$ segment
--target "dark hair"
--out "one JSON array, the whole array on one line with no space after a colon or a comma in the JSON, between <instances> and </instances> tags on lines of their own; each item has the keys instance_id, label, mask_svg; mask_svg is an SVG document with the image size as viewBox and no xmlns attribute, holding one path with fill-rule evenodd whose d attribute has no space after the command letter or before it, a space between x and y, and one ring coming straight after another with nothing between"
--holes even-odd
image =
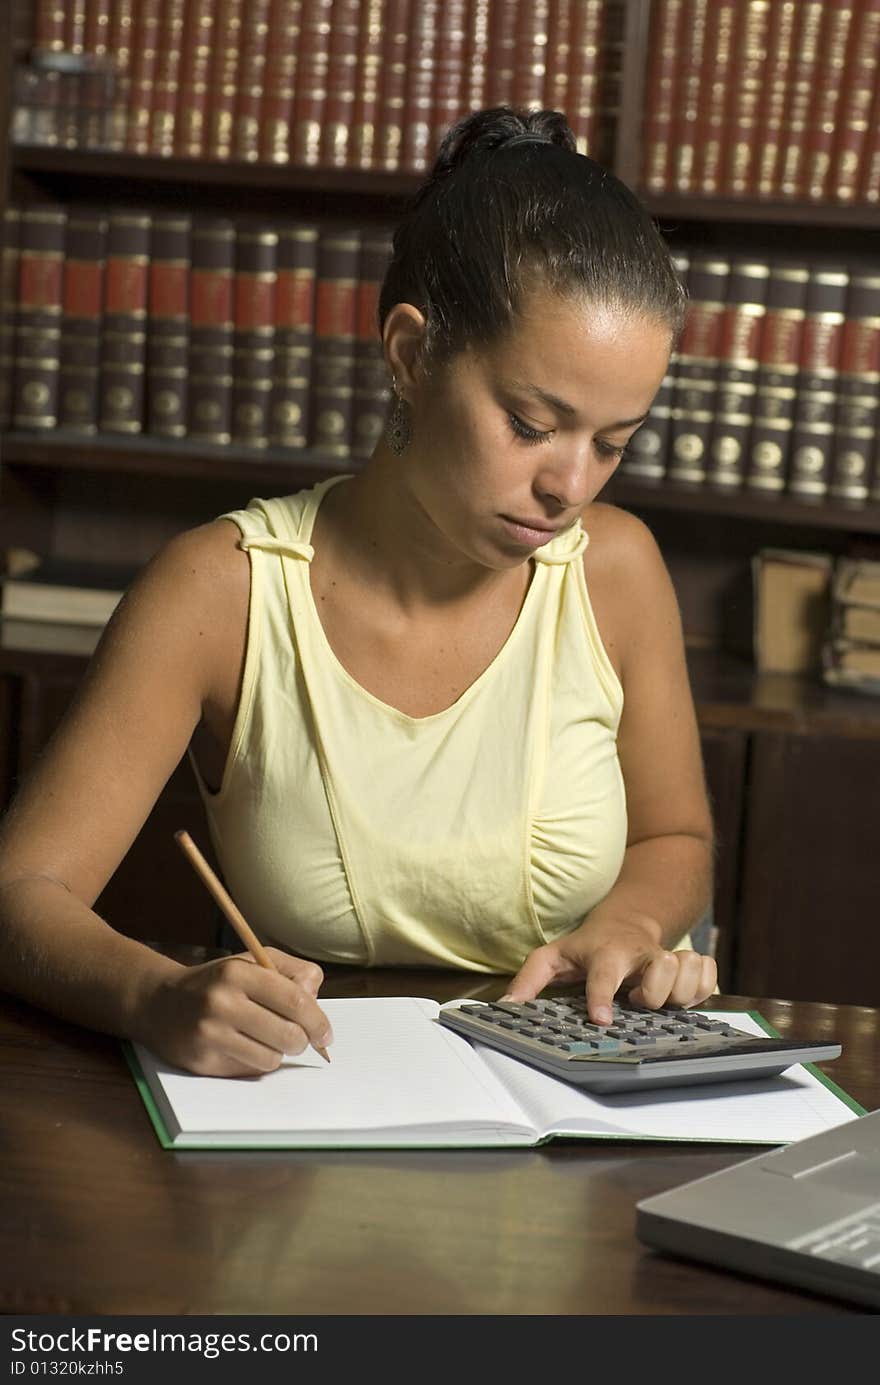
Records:
<instances>
[{"instance_id":1,"label":"dark hair","mask_svg":"<svg viewBox=\"0 0 880 1385\"><path fill-rule=\"evenodd\" d=\"M425 363L439 363L471 344L489 345L513 325L527 292L540 285L562 295L578 294L588 301L639 312L669 325L674 337L681 330L687 301L667 247L651 216L625 184L594 160L577 152L575 139L562 113L550 110L530 111L501 106L472 113L449 130L442 143L432 170L395 233L392 258L379 297L379 327L395 303L408 302L422 311L428 325L423 349Z\"/></svg>"}]
</instances>

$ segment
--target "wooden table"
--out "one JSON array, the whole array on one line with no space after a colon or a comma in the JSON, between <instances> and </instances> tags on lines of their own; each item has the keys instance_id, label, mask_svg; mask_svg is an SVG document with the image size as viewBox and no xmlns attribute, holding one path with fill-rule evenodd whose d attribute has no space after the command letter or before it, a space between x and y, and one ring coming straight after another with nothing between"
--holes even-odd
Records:
<instances>
[{"instance_id":1,"label":"wooden table","mask_svg":"<svg viewBox=\"0 0 880 1385\"><path fill-rule=\"evenodd\" d=\"M839 1315L857 1311L838 1303L666 1258L641 1246L634 1234L636 1200L756 1153L755 1147L569 1142L530 1151L165 1152L160 1148L116 1041L65 1024L8 998L0 1006L3 1097L0 1107L0 1311L7 1313L217 1314L668 1315ZM880 1105L880 1010L738 997L724 997L718 1007L759 1009L781 1032L841 1041L844 1053L827 1072L870 1111ZM328 969L324 995L399 994L496 998L504 980L438 972L368 972Z\"/></svg>"}]
</instances>

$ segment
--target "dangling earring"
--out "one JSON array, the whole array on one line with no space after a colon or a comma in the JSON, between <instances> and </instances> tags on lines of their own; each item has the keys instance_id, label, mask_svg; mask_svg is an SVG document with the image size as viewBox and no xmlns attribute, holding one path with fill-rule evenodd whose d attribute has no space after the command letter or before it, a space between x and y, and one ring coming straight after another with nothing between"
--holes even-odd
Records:
<instances>
[{"instance_id":1,"label":"dangling earring","mask_svg":"<svg viewBox=\"0 0 880 1385\"><path fill-rule=\"evenodd\" d=\"M399 456L404 452L411 442L411 433L410 412L409 405L398 391L397 380L392 378L392 388L394 400L388 419L387 433L389 445L394 453Z\"/></svg>"}]
</instances>

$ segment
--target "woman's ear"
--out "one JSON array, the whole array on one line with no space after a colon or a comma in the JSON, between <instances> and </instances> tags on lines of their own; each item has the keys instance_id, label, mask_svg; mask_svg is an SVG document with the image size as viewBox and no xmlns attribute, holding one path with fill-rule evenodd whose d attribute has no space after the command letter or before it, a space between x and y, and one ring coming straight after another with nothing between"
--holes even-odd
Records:
<instances>
[{"instance_id":1,"label":"woman's ear","mask_svg":"<svg viewBox=\"0 0 880 1385\"><path fill-rule=\"evenodd\" d=\"M387 313L383 329L383 345L386 362L392 377L396 382L398 394L405 398L408 390L416 386L426 329L426 321L420 310L408 303L398 303Z\"/></svg>"}]
</instances>

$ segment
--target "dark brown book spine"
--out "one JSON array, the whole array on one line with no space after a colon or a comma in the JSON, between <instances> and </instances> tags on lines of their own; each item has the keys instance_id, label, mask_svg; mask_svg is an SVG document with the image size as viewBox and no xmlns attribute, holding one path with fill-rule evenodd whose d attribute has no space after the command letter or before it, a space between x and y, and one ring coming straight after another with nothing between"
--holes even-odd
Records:
<instances>
[{"instance_id":1,"label":"dark brown book spine","mask_svg":"<svg viewBox=\"0 0 880 1385\"><path fill-rule=\"evenodd\" d=\"M660 193L668 191L672 156L671 146L679 93L678 87L679 57L681 51L684 0L659 0L651 8L651 23L642 135L643 151L643 181L647 192Z\"/></svg>"},{"instance_id":2,"label":"dark brown book spine","mask_svg":"<svg viewBox=\"0 0 880 1385\"><path fill-rule=\"evenodd\" d=\"M694 189L696 148L700 107L700 91L705 61L709 0L685 0L682 49L679 64L678 78L679 102L677 116L673 125L669 180L671 187L678 192L690 192Z\"/></svg>"},{"instance_id":3,"label":"dark brown book spine","mask_svg":"<svg viewBox=\"0 0 880 1385\"><path fill-rule=\"evenodd\" d=\"M126 148L128 108L131 78L132 47L134 32L134 0L113 0L110 13L108 37L108 54L112 56L113 70L112 98L107 109L107 144L110 149L118 151Z\"/></svg>"},{"instance_id":4,"label":"dark brown book spine","mask_svg":"<svg viewBox=\"0 0 880 1385\"><path fill-rule=\"evenodd\" d=\"M81 65L79 69L64 74L60 89L59 113L59 143L69 148L77 148L81 143L83 119L83 70ZM64 46L66 53L82 60L84 53L84 44L86 17L86 0L65 0L64 6L65 22Z\"/></svg>"},{"instance_id":5,"label":"dark brown book spine","mask_svg":"<svg viewBox=\"0 0 880 1385\"><path fill-rule=\"evenodd\" d=\"M859 186L871 125L871 109L875 88L880 92L880 0L859 0L855 10L847 51L845 70L841 83L841 105L834 134L828 190L831 196L842 202L855 202L859 196Z\"/></svg>"},{"instance_id":6,"label":"dark brown book spine","mask_svg":"<svg viewBox=\"0 0 880 1385\"><path fill-rule=\"evenodd\" d=\"M797 7L797 24L794 40L794 53L782 126L780 145L779 182L775 192L787 197L798 197L805 185L806 133L818 78L820 61L820 38L824 6L823 0L802 0Z\"/></svg>"},{"instance_id":7,"label":"dark brown book spine","mask_svg":"<svg viewBox=\"0 0 880 1385\"><path fill-rule=\"evenodd\" d=\"M846 318L843 328L837 387L837 403L828 491L831 497L848 502L863 503L869 499L874 442L880 420L880 275L870 269L852 268L846 304Z\"/></svg>"},{"instance_id":8,"label":"dark brown book spine","mask_svg":"<svg viewBox=\"0 0 880 1385\"><path fill-rule=\"evenodd\" d=\"M269 434L270 442L279 446L305 448L308 438L310 380L314 338L317 267L318 231L314 226L281 224L278 235L274 344L273 385L270 404Z\"/></svg>"},{"instance_id":9,"label":"dark brown book spine","mask_svg":"<svg viewBox=\"0 0 880 1385\"><path fill-rule=\"evenodd\" d=\"M210 59L214 40L215 0L190 0L186 7L180 61L179 84L176 100L173 143L174 153L182 158L203 158L206 148L206 124Z\"/></svg>"},{"instance_id":10,"label":"dark brown book spine","mask_svg":"<svg viewBox=\"0 0 880 1385\"><path fill-rule=\"evenodd\" d=\"M385 8L382 54L380 69L379 112L376 146L376 166L386 170L397 170L401 165L407 72L407 56L412 0L387 0Z\"/></svg>"},{"instance_id":11,"label":"dark brown book spine","mask_svg":"<svg viewBox=\"0 0 880 1385\"><path fill-rule=\"evenodd\" d=\"M233 378L231 402L231 434L233 442L255 447L265 447L269 440L270 397L273 383L275 299L278 232L265 227L241 228L237 231L234 300Z\"/></svg>"},{"instance_id":12,"label":"dark brown book spine","mask_svg":"<svg viewBox=\"0 0 880 1385\"><path fill-rule=\"evenodd\" d=\"M36 51L52 53L64 52L66 47L65 5L62 0L37 0L33 7L34 47Z\"/></svg>"},{"instance_id":13,"label":"dark brown book spine","mask_svg":"<svg viewBox=\"0 0 880 1385\"><path fill-rule=\"evenodd\" d=\"M186 11L191 0L163 0L160 25L150 124L150 152L165 157L175 153L175 129Z\"/></svg>"},{"instance_id":14,"label":"dark brown book spine","mask_svg":"<svg viewBox=\"0 0 880 1385\"><path fill-rule=\"evenodd\" d=\"M357 230L324 231L320 237L318 257L315 334L311 388L311 419L309 445L337 457L349 457L351 449L354 359L356 332L356 302L360 245L360 234Z\"/></svg>"},{"instance_id":15,"label":"dark brown book spine","mask_svg":"<svg viewBox=\"0 0 880 1385\"><path fill-rule=\"evenodd\" d=\"M434 86L439 14L439 0L421 0L412 11L406 61L406 77L403 116L403 139L401 153L401 167L410 171L426 170L432 150L432 101Z\"/></svg>"},{"instance_id":16,"label":"dark brown book spine","mask_svg":"<svg viewBox=\"0 0 880 1385\"><path fill-rule=\"evenodd\" d=\"M468 0L466 27L464 100L464 112L482 109L488 105L488 65L490 22L490 0Z\"/></svg>"},{"instance_id":17,"label":"dark brown book spine","mask_svg":"<svg viewBox=\"0 0 880 1385\"><path fill-rule=\"evenodd\" d=\"M431 119L431 133L428 152L430 160L434 158L448 129L460 119L465 110L467 19L467 0L448 0L441 6L437 41L434 84Z\"/></svg>"},{"instance_id":18,"label":"dark brown book spine","mask_svg":"<svg viewBox=\"0 0 880 1385\"><path fill-rule=\"evenodd\" d=\"M702 485L707 476L707 451L714 419L722 326L725 314L730 262L720 254L694 253L689 268L690 307L679 350L677 375L672 414L671 443L665 476L671 481Z\"/></svg>"},{"instance_id":19,"label":"dark brown book spine","mask_svg":"<svg viewBox=\"0 0 880 1385\"><path fill-rule=\"evenodd\" d=\"M235 225L226 218L215 217L193 222L191 234L190 323L187 436L212 443L229 443L231 439L230 421L233 361Z\"/></svg>"},{"instance_id":20,"label":"dark brown book spine","mask_svg":"<svg viewBox=\"0 0 880 1385\"><path fill-rule=\"evenodd\" d=\"M269 44L269 0L248 0L242 12L241 51L238 70L233 127L232 155L235 159L247 162L257 161L259 157L263 84Z\"/></svg>"},{"instance_id":21,"label":"dark brown book spine","mask_svg":"<svg viewBox=\"0 0 880 1385\"><path fill-rule=\"evenodd\" d=\"M60 117L63 77L60 71L31 70L22 64L13 68L13 103L15 107L13 129L17 141L45 145L59 144ZM65 10L61 0L37 0L34 15L34 48L36 53L58 54L66 50ZM24 101L28 118L23 118L20 105Z\"/></svg>"},{"instance_id":22,"label":"dark brown book spine","mask_svg":"<svg viewBox=\"0 0 880 1385\"><path fill-rule=\"evenodd\" d=\"M130 80L128 94L128 113L126 133L126 150L144 155L150 152L153 107L161 25L161 0L140 0L133 14Z\"/></svg>"},{"instance_id":23,"label":"dark brown book spine","mask_svg":"<svg viewBox=\"0 0 880 1385\"><path fill-rule=\"evenodd\" d=\"M757 149L755 137L765 76L765 62L769 15L769 8L765 0L751 0L737 8L737 26L733 38L733 65L729 106L726 115L725 155L723 159L720 189L722 195L746 196L756 179L755 164Z\"/></svg>"},{"instance_id":24,"label":"dark brown book spine","mask_svg":"<svg viewBox=\"0 0 880 1385\"><path fill-rule=\"evenodd\" d=\"M354 357L352 439L351 447L352 456L364 460L370 456L383 431L389 400L388 374L378 324L378 304L381 287L392 252L391 237L386 234L374 235L365 233L362 248L356 304L356 335Z\"/></svg>"},{"instance_id":25,"label":"dark brown book spine","mask_svg":"<svg viewBox=\"0 0 880 1385\"><path fill-rule=\"evenodd\" d=\"M142 432L145 387L147 307L151 217L148 213L112 212L109 218L105 276L99 390L98 425L100 431L138 433Z\"/></svg>"},{"instance_id":26,"label":"dark brown book spine","mask_svg":"<svg viewBox=\"0 0 880 1385\"><path fill-rule=\"evenodd\" d=\"M548 32L545 69L544 104L546 108L564 112L568 111L569 73L571 58L572 19L574 7L573 0L551 0L548 19Z\"/></svg>"},{"instance_id":27,"label":"dark brown book spine","mask_svg":"<svg viewBox=\"0 0 880 1385\"><path fill-rule=\"evenodd\" d=\"M753 191L760 196L772 196L780 182L780 149L788 88L792 65L796 27L796 6L788 3L771 5L767 35L767 47L756 133L756 155L753 161Z\"/></svg>"},{"instance_id":28,"label":"dark brown book spine","mask_svg":"<svg viewBox=\"0 0 880 1385\"><path fill-rule=\"evenodd\" d=\"M600 64L607 14L607 0L584 0L584 4L576 6L573 14L572 37L569 58L568 103L569 123L576 140L578 152L593 155L597 154L597 137L599 124Z\"/></svg>"},{"instance_id":29,"label":"dark brown book spine","mask_svg":"<svg viewBox=\"0 0 880 1385\"><path fill-rule=\"evenodd\" d=\"M349 165L358 168L373 168L377 154L377 138L379 114L384 7L382 0L361 0L359 18L354 86L355 92L349 148Z\"/></svg>"},{"instance_id":30,"label":"dark brown book spine","mask_svg":"<svg viewBox=\"0 0 880 1385\"><path fill-rule=\"evenodd\" d=\"M154 213L151 231L148 294L148 325L146 371L146 429L150 434L168 437L185 437L187 430L187 399L189 328L190 221L188 214Z\"/></svg>"},{"instance_id":31,"label":"dark brown book spine","mask_svg":"<svg viewBox=\"0 0 880 1385\"><path fill-rule=\"evenodd\" d=\"M293 115L292 162L301 165L318 165L321 155L322 127L325 118L332 9L332 0L303 0Z\"/></svg>"},{"instance_id":32,"label":"dark brown book spine","mask_svg":"<svg viewBox=\"0 0 880 1385\"><path fill-rule=\"evenodd\" d=\"M838 378L849 277L845 268L822 268L813 269L808 283L802 350L786 490L801 499L821 501L827 493L833 447Z\"/></svg>"},{"instance_id":33,"label":"dark brown book spine","mask_svg":"<svg viewBox=\"0 0 880 1385\"><path fill-rule=\"evenodd\" d=\"M760 341L765 313L769 276L769 264L750 258L737 258L732 261L725 310L720 333L718 383L707 470L707 481L713 485L738 488L744 482L751 428L754 418L756 384L760 357Z\"/></svg>"},{"instance_id":34,"label":"dark brown book spine","mask_svg":"<svg viewBox=\"0 0 880 1385\"><path fill-rule=\"evenodd\" d=\"M63 269L66 213L58 208L33 206L22 208L20 229L19 279L15 334L15 368L13 390L13 426L23 428L49 429L56 426L63 294Z\"/></svg>"},{"instance_id":35,"label":"dark brown book spine","mask_svg":"<svg viewBox=\"0 0 880 1385\"><path fill-rule=\"evenodd\" d=\"M632 436L621 464L621 473L629 477L661 480L665 474L672 427L672 409L678 371L679 347L678 342L670 355L669 367L652 404L648 418ZM680 281L687 290L690 255L686 252L677 252L673 259Z\"/></svg>"},{"instance_id":36,"label":"dark brown book spine","mask_svg":"<svg viewBox=\"0 0 880 1385\"><path fill-rule=\"evenodd\" d=\"M85 434L97 433L105 265L108 227L107 215L95 209L75 208L69 212L66 234L63 288L63 311L60 356L58 403L58 426Z\"/></svg>"},{"instance_id":37,"label":"dark brown book spine","mask_svg":"<svg viewBox=\"0 0 880 1385\"><path fill-rule=\"evenodd\" d=\"M298 56L302 10L302 0L272 0L269 13L269 42L264 79L262 114L260 130L260 160L268 163L285 164L290 161L294 102L298 71Z\"/></svg>"},{"instance_id":38,"label":"dark brown book spine","mask_svg":"<svg viewBox=\"0 0 880 1385\"><path fill-rule=\"evenodd\" d=\"M4 209L2 227L2 250L0 254L0 428L7 428L12 420L13 385L15 354L15 327L19 290L19 247L21 212L17 206L8 206Z\"/></svg>"},{"instance_id":39,"label":"dark brown book spine","mask_svg":"<svg viewBox=\"0 0 880 1385\"><path fill-rule=\"evenodd\" d=\"M492 0L489 13L487 68L487 104L491 106L510 103L512 96L515 62L516 29L518 0Z\"/></svg>"},{"instance_id":40,"label":"dark brown book spine","mask_svg":"<svg viewBox=\"0 0 880 1385\"><path fill-rule=\"evenodd\" d=\"M111 67L112 59L109 47L112 0L87 0L83 38L83 47L91 62L81 77L81 141L86 148L107 148L109 141L109 119L115 84Z\"/></svg>"},{"instance_id":41,"label":"dark brown book spine","mask_svg":"<svg viewBox=\"0 0 880 1385\"><path fill-rule=\"evenodd\" d=\"M233 149L233 133L242 39L244 0L216 0L215 23L208 72L208 90L206 96L206 154L209 159L223 160L231 158Z\"/></svg>"},{"instance_id":42,"label":"dark brown book spine","mask_svg":"<svg viewBox=\"0 0 880 1385\"><path fill-rule=\"evenodd\" d=\"M549 7L548 0L532 0L529 5L518 7L516 23L512 85L512 104L520 108L537 110L543 107L546 72Z\"/></svg>"},{"instance_id":43,"label":"dark brown book spine","mask_svg":"<svg viewBox=\"0 0 880 1385\"><path fill-rule=\"evenodd\" d=\"M359 36L360 0L333 0L327 56L326 94L321 132L319 161L323 166L346 167L349 157L349 143L354 111L355 85Z\"/></svg>"},{"instance_id":44,"label":"dark brown book spine","mask_svg":"<svg viewBox=\"0 0 880 1385\"><path fill-rule=\"evenodd\" d=\"M825 200L832 180L831 157L840 116L848 42L852 30L853 0L826 0L819 42L820 56L818 78L813 94L805 138L805 149L799 193L813 200Z\"/></svg>"},{"instance_id":45,"label":"dark brown book spine","mask_svg":"<svg viewBox=\"0 0 880 1385\"><path fill-rule=\"evenodd\" d=\"M768 285L766 311L761 335L759 365L757 374L753 424L751 429L746 469L746 488L764 494L780 494L784 489L797 394L797 380L801 355L809 270L805 265L780 261L772 264Z\"/></svg>"}]
</instances>

